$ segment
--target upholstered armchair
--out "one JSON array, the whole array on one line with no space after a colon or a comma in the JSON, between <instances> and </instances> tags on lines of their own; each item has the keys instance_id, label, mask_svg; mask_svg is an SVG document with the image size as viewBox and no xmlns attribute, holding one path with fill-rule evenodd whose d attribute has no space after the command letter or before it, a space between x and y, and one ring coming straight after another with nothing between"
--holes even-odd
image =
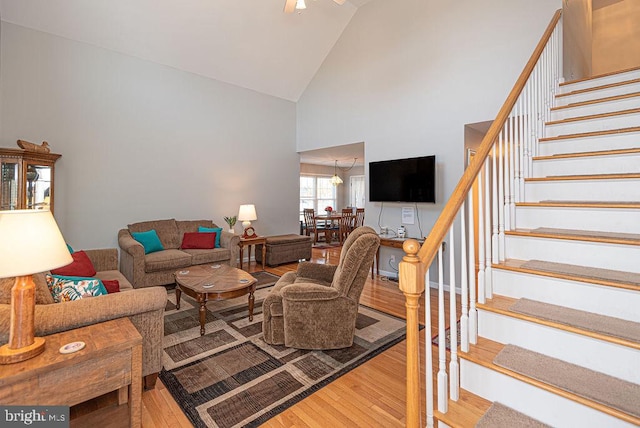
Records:
<instances>
[{"instance_id":1,"label":"upholstered armchair","mask_svg":"<svg viewBox=\"0 0 640 428\"><path fill-rule=\"evenodd\" d=\"M325 265L306 262L300 263L297 272L289 272L282 276L265 299L263 305L263 331L265 343L303 349L338 349L352 346L359 302L362 290L380 242L378 235L372 228L364 226L356 229L349 235L344 244L338 265Z\"/></svg>"}]
</instances>

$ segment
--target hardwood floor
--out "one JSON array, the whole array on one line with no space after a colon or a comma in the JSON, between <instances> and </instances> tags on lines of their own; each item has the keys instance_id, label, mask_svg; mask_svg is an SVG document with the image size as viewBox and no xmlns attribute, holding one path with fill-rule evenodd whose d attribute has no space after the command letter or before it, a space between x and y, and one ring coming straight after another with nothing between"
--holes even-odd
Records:
<instances>
[{"instance_id":1,"label":"hardwood floor","mask_svg":"<svg viewBox=\"0 0 640 428\"><path fill-rule=\"evenodd\" d=\"M327 427L344 426L389 427L405 425L405 386L406 342L403 341L358 367L265 423L263 427ZM142 423L143 428L176 427L188 427L192 426L159 378L155 390L143 392ZM385 281L377 277L373 280L369 275L359 303L405 319L404 295L399 291L397 282ZM106 426L105 421L109 420L110 426L126 426L126 421L118 416L122 411L116 405L116 398L106 396L72 408L72 426ZM313 263L338 264L340 248L313 249ZM267 271L280 275L296 269L296 263L266 269ZM437 307L437 295L431 290L431 308ZM424 319L424 296L421 300L420 317ZM425 329L420 334L421 347L425 342ZM253 271L261 269L252 262L248 270ZM489 407L485 402L477 402L479 408ZM435 310L432 310L432 327L437 325L434 321ZM437 347L433 347L435 360L437 365ZM436 328L432 328L429 338L437 333ZM445 307L449 305L447 295ZM424 379L421 386L424 391Z\"/></svg>"}]
</instances>

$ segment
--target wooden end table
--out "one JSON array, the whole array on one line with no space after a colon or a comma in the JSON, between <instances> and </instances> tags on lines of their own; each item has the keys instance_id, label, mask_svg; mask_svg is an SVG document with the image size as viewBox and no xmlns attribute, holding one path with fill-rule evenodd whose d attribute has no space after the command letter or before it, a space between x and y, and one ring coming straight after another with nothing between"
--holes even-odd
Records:
<instances>
[{"instance_id":1,"label":"wooden end table","mask_svg":"<svg viewBox=\"0 0 640 428\"><path fill-rule=\"evenodd\" d=\"M199 304L199 310L200 332L201 336L205 334L206 312L206 302L224 300L249 294L248 299L249 320L253 321L254 296L257 280L247 272L227 265L219 264L212 265L201 265L193 266L175 273L176 281L176 308L180 309L180 301L182 292L195 299Z\"/></svg>"},{"instance_id":2,"label":"wooden end table","mask_svg":"<svg viewBox=\"0 0 640 428\"><path fill-rule=\"evenodd\" d=\"M251 247L255 245L262 244L262 270L265 271L266 249L266 237L262 237L244 238L241 237L238 244L240 251L240 269L243 269L244 247L247 246L248 248L248 256L247 265L250 266Z\"/></svg>"},{"instance_id":3,"label":"wooden end table","mask_svg":"<svg viewBox=\"0 0 640 428\"><path fill-rule=\"evenodd\" d=\"M0 402L4 405L57 405L72 406L118 389L118 404L129 403L129 426L138 428L141 424L142 369L142 337L127 317L118 319L46 336L45 349L42 354L22 362L4 365L0 365ZM81 341L85 343L84 349L68 354L63 354L58 351L62 346L76 341Z\"/></svg>"}]
</instances>

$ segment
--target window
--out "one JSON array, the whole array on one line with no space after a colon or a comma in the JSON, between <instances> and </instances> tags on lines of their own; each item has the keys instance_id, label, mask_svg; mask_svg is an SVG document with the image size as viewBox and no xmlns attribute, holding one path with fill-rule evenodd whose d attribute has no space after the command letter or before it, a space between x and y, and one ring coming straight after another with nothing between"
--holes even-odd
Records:
<instances>
[{"instance_id":1,"label":"window","mask_svg":"<svg viewBox=\"0 0 640 428\"><path fill-rule=\"evenodd\" d=\"M330 206L336 209L336 187L330 183L331 176L300 175L300 219L303 220L303 210L306 208L312 208L317 212L323 212L325 207Z\"/></svg>"}]
</instances>

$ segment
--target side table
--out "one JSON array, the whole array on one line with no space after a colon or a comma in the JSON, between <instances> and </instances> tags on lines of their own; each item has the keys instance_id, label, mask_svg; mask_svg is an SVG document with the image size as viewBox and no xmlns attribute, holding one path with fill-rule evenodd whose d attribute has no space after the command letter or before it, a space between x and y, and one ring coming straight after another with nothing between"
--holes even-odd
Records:
<instances>
[{"instance_id":1,"label":"side table","mask_svg":"<svg viewBox=\"0 0 640 428\"><path fill-rule=\"evenodd\" d=\"M250 262L251 252L251 247L255 245L262 244L262 270L265 271L266 249L266 237L262 237L244 238L241 237L238 244L240 251L240 269L243 269L244 249L245 245L248 247L248 258L247 265L249 266Z\"/></svg>"},{"instance_id":2,"label":"side table","mask_svg":"<svg viewBox=\"0 0 640 428\"><path fill-rule=\"evenodd\" d=\"M118 389L118 404L128 403L129 411L129 426L138 428L141 424L142 369L142 337L127 317L46 336L45 351L36 357L14 364L0 365L0 402L4 405L57 405L72 406ZM79 340L85 343L84 349L68 354L63 354L58 351L62 346Z\"/></svg>"}]
</instances>

